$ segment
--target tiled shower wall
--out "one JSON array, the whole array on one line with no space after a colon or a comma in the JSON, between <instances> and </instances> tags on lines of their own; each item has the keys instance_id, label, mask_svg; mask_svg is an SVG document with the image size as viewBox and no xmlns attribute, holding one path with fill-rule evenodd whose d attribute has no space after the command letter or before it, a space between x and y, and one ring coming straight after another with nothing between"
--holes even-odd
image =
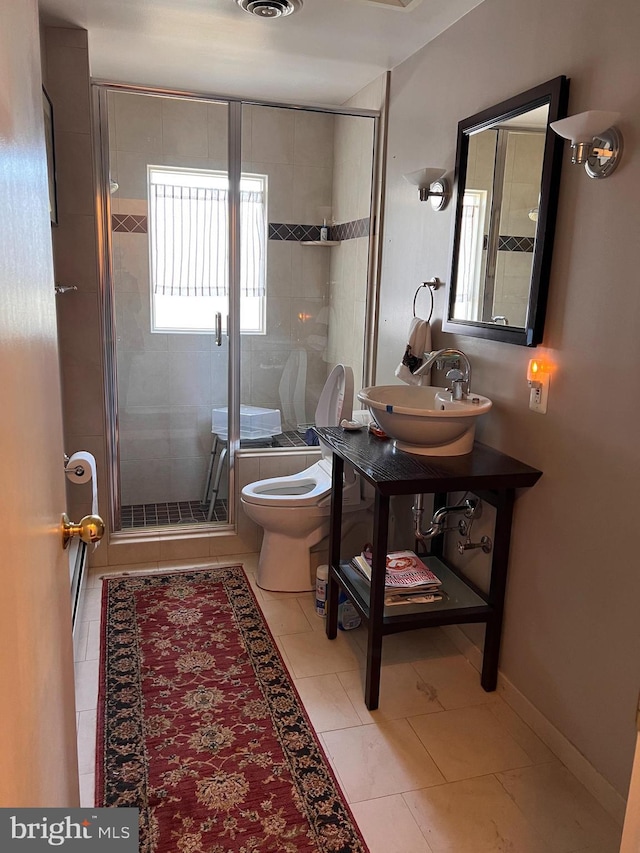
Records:
<instances>
[{"instance_id":1,"label":"tiled shower wall","mask_svg":"<svg viewBox=\"0 0 640 853\"><path fill-rule=\"evenodd\" d=\"M330 291L329 360L334 363L342 362L352 367L356 394L363 384L363 343L365 336L366 306L366 289L361 284L367 281L369 255L369 241L374 131L374 122L370 118L346 116L337 116L335 123L335 157L333 194L334 218L337 222L359 223L358 237L343 240L331 252Z\"/></svg>"},{"instance_id":2,"label":"tiled shower wall","mask_svg":"<svg viewBox=\"0 0 640 853\"><path fill-rule=\"evenodd\" d=\"M142 218L127 223L134 230L113 233L114 284L116 299L122 500L123 504L198 499L203 488L211 442L211 407L226 403L226 347L213 347L211 335L150 334L148 244ZM243 403L281 409L279 382L288 359L300 349L307 353L307 417L311 420L328 368L326 358L329 251L290 241L268 241L267 335L242 336L241 394ZM110 95L111 172L120 187L112 197L112 212L118 216L146 216L146 169L147 163L215 169L226 169L227 117L225 105L114 93ZM269 222L321 224L323 210L332 205L334 116L253 106L243 109L243 170L267 174Z\"/></svg>"},{"instance_id":3,"label":"tiled shower wall","mask_svg":"<svg viewBox=\"0 0 640 853\"><path fill-rule=\"evenodd\" d=\"M497 258L494 303L494 315L502 315L507 317L511 325L524 326L526 321L536 228L536 222L529 217L529 211L537 208L546 134L534 132L509 133L506 154L503 200L500 227L500 240Z\"/></svg>"},{"instance_id":4,"label":"tiled shower wall","mask_svg":"<svg viewBox=\"0 0 640 853\"><path fill-rule=\"evenodd\" d=\"M500 227L500 235L496 266L493 315L507 316L510 325L523 326L526 319L536 225L528 216L530 210L537 207L545 137L544 133L519 133L509 133L507 140ZM493 191L496 133L486 131L471 137L467 171L467 186L485 190L490 200ZM484 234L485 244L488 237L489 221L489 207L487 207ZM483 281L486 267L486 250L483 254L483 270L481 276Z\"/></svg>"}]
</instances>

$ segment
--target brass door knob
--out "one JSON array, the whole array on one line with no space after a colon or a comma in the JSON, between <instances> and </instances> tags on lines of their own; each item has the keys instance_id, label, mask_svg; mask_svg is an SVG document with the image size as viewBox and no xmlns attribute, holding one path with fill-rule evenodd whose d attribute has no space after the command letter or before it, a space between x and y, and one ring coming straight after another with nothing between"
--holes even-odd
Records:
<instances>
[{"instance_id":1,"label":"brass door knob","mask_svg":"<svg viewBox=\"0 0 640 853\"><path fill-rule=\"evenodd\" d=\"M70 521L66 513L62 514L61 526L63 541L63 548L67 548L71 539L76 535L84 542L88 544L95 543L99 541L103 538L105 530L105 525L101 517L96 515L88 515L82 518L80 522L76 524Z\"/></svg>"}]
</instances>

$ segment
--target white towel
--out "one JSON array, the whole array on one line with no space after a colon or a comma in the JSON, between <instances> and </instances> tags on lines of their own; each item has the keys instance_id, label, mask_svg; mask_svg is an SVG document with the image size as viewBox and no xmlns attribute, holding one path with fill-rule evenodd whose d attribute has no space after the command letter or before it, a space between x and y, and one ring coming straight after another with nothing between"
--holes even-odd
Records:
<instances>
[{"instance_id":1,"label":"white towel","mask_svg":"<svg viewBox=\"0 0 640 853\"><path fill-rule=\"evenodd\" d=\"M410 347L410 354L418 358L422 361L424 356L425 351L431 351L431 331L429 322L414 316L411 322L408 335L407 347ZM414 376L409 367L403 362L406 351L403 358L395 371L395 376L408 384L418 385L421 384L429 384L430 370L418 377Z\"/></svg>"}]
</instances>

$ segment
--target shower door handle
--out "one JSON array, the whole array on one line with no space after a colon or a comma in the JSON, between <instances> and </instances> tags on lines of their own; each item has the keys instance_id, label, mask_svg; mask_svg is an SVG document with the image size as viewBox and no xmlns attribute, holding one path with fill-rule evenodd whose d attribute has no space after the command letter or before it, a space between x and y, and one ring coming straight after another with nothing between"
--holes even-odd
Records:
<instances>
[{"instance_id":1,"label":"shower door handle","mask_svg":"<svg viewBox=\"0 0 640 853\"><path fill-rule=\"evenodd\" d=\"M222 316L220 312L217 312L215 316L215 332L216 346L220 347L222 344Z\"/></svg>"}]
</instances>

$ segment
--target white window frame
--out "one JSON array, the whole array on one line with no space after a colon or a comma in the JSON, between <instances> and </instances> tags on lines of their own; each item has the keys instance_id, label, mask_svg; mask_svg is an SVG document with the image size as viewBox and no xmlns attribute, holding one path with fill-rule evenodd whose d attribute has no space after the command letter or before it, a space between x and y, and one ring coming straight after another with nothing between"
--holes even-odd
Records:
<instances>
[{"instance_id":1,"label":"white window frame","mask_svg":"<svg viewBox=\"0 0 640 853\"><path fill-rule=\"evenodd\" d=\"M215 334L215 313L222 314L222 333L227 334L229 295L213 296L165 296L155 293L155 283L153 279L152 248L151 230L154 225L149 204L149 265L151 334ZM266 284L268 229L267 206L267 175L243 172L241 176L241 190L259 190L263 192L265 217L264 227L265 245L264 263L265 293L261 296L240 295L240 334L266 335ZM224 171L166 166L147 165L147 194L150 201L150 187L153 173L167 176L176 175L176 183L183 185L228 187L228 173ZM199 327L194 323L185 322L185 313L196 314L199 318L211 317L211 322ZM180 317L179 307L192 308L192 312L186 312ZM170 313L173 322L167 322L165 318Z\"/></svg>"},{"instance_id":2,"label":"white window frame","mask_svg":"<svg viewBox=\"0 0 640 853\"><path fill-rule=\"evenodd\" d=\"M455 319L474 320L478 315L478 309L480 298L480 283L484 237L484 224L486 215L487 197L487 190L465 189L463 199L463 210L460 239L461 255L457 276L455 311ZM468 257L464 256L462 250L466 246L468 250ZM465 216L465 211L473 211L472 216Z\"/></svg>"}]
</instances>

